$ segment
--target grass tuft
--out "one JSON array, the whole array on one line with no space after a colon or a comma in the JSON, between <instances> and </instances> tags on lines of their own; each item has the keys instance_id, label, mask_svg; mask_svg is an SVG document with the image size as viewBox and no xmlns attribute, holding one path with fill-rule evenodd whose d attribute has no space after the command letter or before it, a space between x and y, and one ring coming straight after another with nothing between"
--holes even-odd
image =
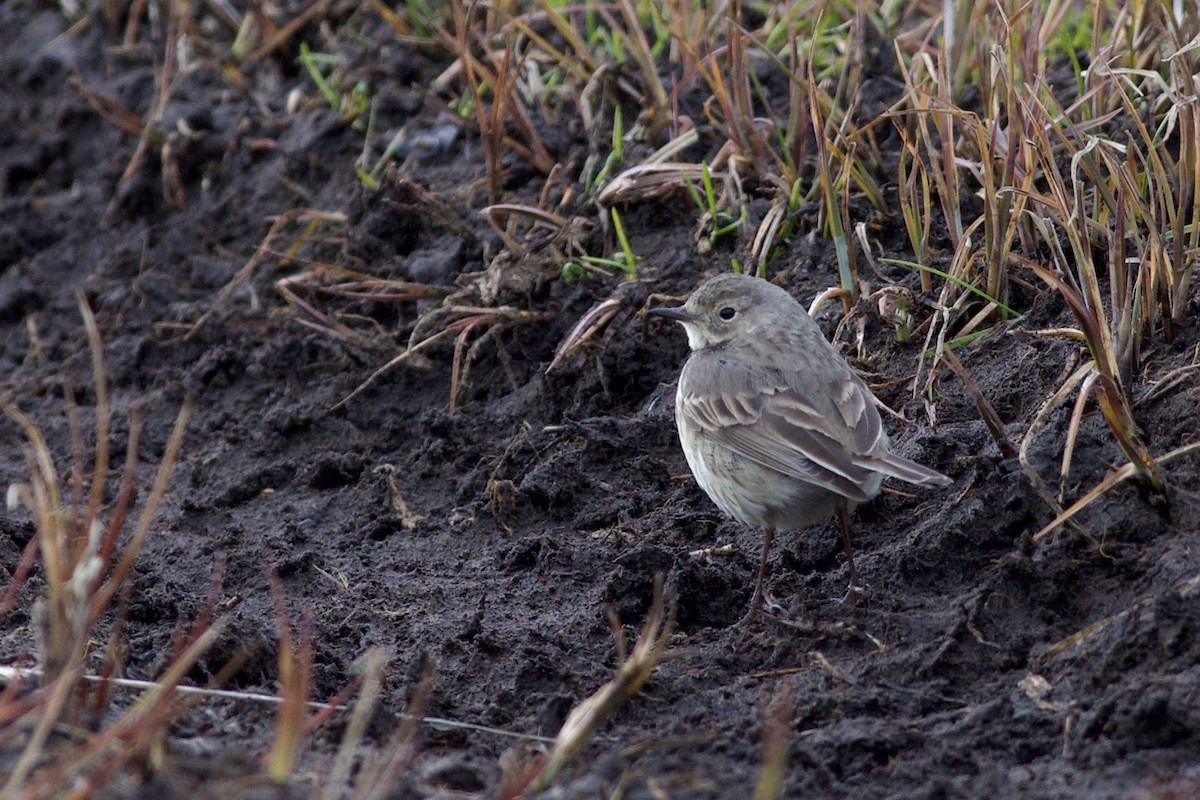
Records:
<instances>
[{"instance_id":1,"label":"grass tuft","mask_svg":"<svg viewBox=\"0 0 1200 800\"><path fill-rule=\"evenodd\" d=\"M140 413L136 404L131 414L126 461L112 508L104 509L110 448L109 401L101 340L94 316L81 294L78 303L88 340L95 397L95 448L90 466L84 463L83 435L78 424L78 411L68 391L68 415L72 432L73 465L68 482L61 479L45 435L29 417L11 403L3 410L24 431L27 481L8 487L8 507L22 506L33 516L37 557L29 550L8 588L1 613L8 612L25 578L39 563L46 583L43 595L35 602L33 617L37 633L40 689L29 699L6 693L0 705L0 717L25 736L25 744L0 793L6 797L53 797L78 781L95 782L135 758L149 758L177 711L169 687L181 679L218 634L221 624L202 620L170 662L159 686L146 693L92 738L78 743L53 735L59 725L92 726L110 714L107 682L91 683L83 679L95 639L106 640L101 621L106 618L113 622L101 662L106 675L118 670L120 618L113 620L114 601L128 590L132 567L149 534L182 446L191 404L185 403L178 416L153 483L130 530L125 530L134 506Z\"/></svg>"}]
</instances>

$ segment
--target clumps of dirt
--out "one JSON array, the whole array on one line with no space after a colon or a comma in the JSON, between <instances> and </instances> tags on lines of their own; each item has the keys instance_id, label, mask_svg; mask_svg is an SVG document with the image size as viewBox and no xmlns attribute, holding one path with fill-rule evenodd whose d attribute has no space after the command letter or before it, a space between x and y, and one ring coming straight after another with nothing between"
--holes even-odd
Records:
<instances>
[{"instance_id":1,"label":"clumps of dirt","mask_svg":"<svg viewBox=\"0 0 1200 800\"><path fill-rule=\"evenodd\" d=\"M762 535L725 520L693 484L674 436L671 387L687 350L682 336L639 315L654 295L684 295L736 253L696 254L691 207L672 198L641 202L624 217L643 264L638 280L592 275L568 285L546 251L512 256L477 211L485 171L475 134L462 130L446 149L384 174L379 189L364 190L351 169L362 138L332 111L260 114L256 92L280 110L285 78L266 61L243 96L196 75L185 79L164 119L187 121L193 132L173 150L186 201L181 209L163 201L161 153L117 189L137 142L95 114L69 75L143 113L155 90L150 63L112 63L99 32L66 35L60 14L8 3L0 21L12 33L0 62L16 79L0 108L0 393L33 416L63 460L71 453L61 388L69 380L83 415L91 412L84 341L72 293L81 289L98 313L116 407L142 402L147 426L138 473L152 471L180 402L196 397L189 439L124 608L128 676L155 679L177 632L202 606L214 571L223 573L223 599L237 599L230 626L189 677L201 684L238 656L233 688L276 692L278 620L267 575L278 575L290 613L312 619L315 698L330 699L352 679L360 655L377 646L391 658L382 706L398 714L428 662L436 666L432 715L552 736L570 709L608 679L616 658L608 611L633 635L647 612L655 574L663 573L677 613L670 657L551 794L582 799L619 784L631 796L746 797L758 774L762 713L780 682L791 686L791 754L785 796L1059 798L1188 797L1200 784L1200 717L1194 695L1200 656L1195 462L1179 461L1167 470L1173 504L1167 518L1129 484L1112 491L1060 534L1031 540L1053 514L1015 459L1002 455L961 382L948 372L911 381L922 342L902 343L866 308L861 353L845 331L838 340L899 418L885 417L900 451L954 477L955 487L934 491L897 487L856 511L853 530L870 599L857 608L838 604L846 581L834 524L778 538L768 589L796 625L730 629L747 605ZM250 704L207 702L177 722L164 760L150 776L114 783L107 796L308 796L303 786L267 790L245 782L271 744L273 711ZM1077 344L1034 333L1069 320L1060 302L1030 296L1031 317L957 350L1017 444L1035 415L1081 357ZM503 734L431 727L397 797L490 793L514 740ZM1186 440L1200 420L1195 377L1186 372L1197 334L1183 325L1175 342L1152 341L1134 396L1171 374L1185 376L1170 392L1145 395L1135 412L1156 452ZM323 318L281 299L276 281L326 264L439 289L421 298L305 296ZM796 235L775 258L772 279L805 300L834 281L828 243ZM1062 502L1078 497L1122 461L1098 414L1086 412ZM345 217L317 226L298 259L266 259L234 286L273 221L302 207ZM1055 495L1070 406L1056 410L1029 449L1030 464ZM0 658L8 664L34 651L29 606L41 583L35 574L6 620ZM613 296L620 309L594 338L546 370L577 320ZM11 574L33 532L25 518L0 516L0 562ZM375 69L430 81L434 62L386 48ZM314 739L304 768L323 770L340 739L336 728ZM535 203L541 183L514 169L505 187L514 199ZM18 482L26 469L17 446L0 451L0 480ZM414 88L391 98L392 128L426 96ZM415 357L374 374L407 346L448 331ZM902 225L882 226L883 249L906 251ZM916 283L916 278L863 273L869 281ZM382 746L389 726L377 721L368 745ZM841 314L830 310L818 320L833 335ZM17 429L2 420L0 437L16 443ZM508 309L463 334L472 318ZM314 271L312 285L337 279Z\"/></svg>"}]
</instances>

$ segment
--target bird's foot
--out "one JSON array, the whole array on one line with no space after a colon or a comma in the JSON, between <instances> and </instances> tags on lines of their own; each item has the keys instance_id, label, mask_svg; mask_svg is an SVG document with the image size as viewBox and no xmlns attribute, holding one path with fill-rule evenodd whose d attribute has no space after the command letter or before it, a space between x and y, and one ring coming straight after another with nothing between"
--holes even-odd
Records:
<instances>
[{"instance_id":1,"label":"bird's foot","mask_svg":"<svg viewBox=\"0 0 1200 800\"><path fill-rule=\"evenodd\" d=\"M742 629L752 623L761 615L775 619L786 612L785 608L766 592L763 592L756 597L752 597L749 610L734 626Z\"/></svg>"},{"instance_id":2,"label":"bird's foot","mask_svg":"<svg viewBox=\"0 0 1200 800\"><path fill-rule=\"evenodd\" d=\"M762 619L794 631L815 636L844 636L854 631L842 621L825 621L817 619L794 618L787 609L764 592L762 597L755 599L747 612L733 627L744 632L755 621ZM867 592L867 587L852 587L865 596Z\"/></svg>"}]
</instances>

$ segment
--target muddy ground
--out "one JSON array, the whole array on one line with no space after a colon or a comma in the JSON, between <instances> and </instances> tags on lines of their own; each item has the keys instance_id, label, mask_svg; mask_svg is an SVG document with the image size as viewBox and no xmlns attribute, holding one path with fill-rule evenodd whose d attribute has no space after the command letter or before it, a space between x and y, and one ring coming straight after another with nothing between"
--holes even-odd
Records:
<instances>
[{"instance_id":1,"label":"muddy ground","mask_svg":"<svg viewBox=\"0 0 1200 800\"><path fill-rule=\"evenodd\" d=\"M222 600L240 598L227 631L189 677L201 685L239 651L246 658L231 687L274 693L279 625L267 575L278 574L292 618L311 616L315 644L314 699L329 699L352 679L359 657L378 646L392 659L370 746L382 746L426 664L436 669L428 715L552 737L567 712L611 677L616 651L606 609L636 635L660 571L678 611L670 657L546 797L748 798L760 767L765 709L785 683L792 691L787 798L1179 798L1200 796L1200 555L1196 461L1169 466L1170 515L1131 482L1112 490L1080 516L1080 529L1031 542L1052 515L1016 463L995 446L960 380L943 370L928 406L910 391L921 343L898 344L869 304L861 306L862 348L834 303L818 318L885 402L904 417L886 420L900 451L953 477L952 489L886 492L854 514L859 568L871 588L867 604L839 606L847 578L834 523L777 539L769 590L809 632L765 622L735 630L750 595L760 536L722 517L689 477L672 423L672 383L687 352L682 332L636 314L652 293L681 295L745 254L746 243L727 241L705 256L695 247L696 210L685 195L642 201L624 215L643 268L637 281L599 275L567 284L545 251L511 259L478 210L488 202L480 138L464 124L446 149L417 152L366 191L353 172L363 135L316 101L287 110L287 91L316 92L287 56L266 57L243 71L248 84L233 88L199 52L162 111L158 140L123 181L138 139L98 114L89 92L141 115L154 103L158 45L119 49L97 19L72 31L55 6L23 2L0 4L0 73L8 76L0 107L0 391L40 425L65 469L71 447L62 390L69 382L86 423L96 400L75 293L81 290L98 316L115 410L114 465L123 459L129 406L145 404L139 478L148 486L181 402L196 399L185 447L157 525L138 564L126 608L127 677L153 679L162 671L176 627L200 612L214 572L223 572ZM244 779L270 745L274 710L254 704L207 701L175 722L164 766L115 781L110 796L248 796L268 790ZM1057 298L1029 284L1013 299L1029 316L957 351L1017 440L1082 355L1078 344L1033 333L1074 322ZM440 130L452 91L426 92L449 57L400 45L376 17L354 19L358 40L327 41L379 95L379 129ZM425 726L419 756L392 797L485 796L499 784L502 755L527 746L502 734ZM1153 452L1191 442L1200 426L1196 372L1161 394L1156 383L1196 361L1196 299L1173 342L1154 332L1130 393ZM355 335L341 338L276 292L278 280L305 274L314 261L446 289L424 299L330 297L300 286L296 295ZM434 311L446 302L513 311L468 332L462 357L468 365L451 408L454 332L349 396L408 344L443 329L453 318ZM805 301L838 281L829 242L798 234L774 264L771 278ZM1065 491L1070 502L1123 462L1098 412L1088 410ZM615 294L623 306L599 338L546 373L556 349L587 309ZM10 664L34 652L29 604L42 582L36 573L2 627L0 659ZM1071 404L1065 405L1029 449L1033 468L1055 485ZM303 234L303 223L286 223L231 293L277 216L298 208L346 216L318 226L289 263L280 256ZM345 720L317 731L290 795L302 797L326 769ZM34 529L21 511L0 517L0 563L11 573ZM0 420L0 484L22 481L25 469L17 426ZM588 146L571 122L545 126L557 158L577 171ZM501 199L535 203L544 179L513 158ZM869 219L881 253L910 258L899 218ZM916 285L913 274L881 266L862 275L871 285ZM164 168L178 175L178 206L164 199ZM577 200L570 212L594 222L597 209Z\"/></svg>"}]
</instances>

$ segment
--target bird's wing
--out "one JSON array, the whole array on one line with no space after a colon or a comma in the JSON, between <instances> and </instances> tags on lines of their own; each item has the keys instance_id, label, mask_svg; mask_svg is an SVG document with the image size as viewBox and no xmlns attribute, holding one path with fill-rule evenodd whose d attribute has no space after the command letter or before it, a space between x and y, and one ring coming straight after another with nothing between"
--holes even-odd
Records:
<instances>
[{"instance_id":1,"label":"bird's wing","mask_svg":"<svg viewBox=\"0 0 1200 800\"><path fill-rule=\"evenodd\" d=\"M742 392L723 391L708 393L688 393L680 397L679 409L688 424L704 435L763 466L828 489L854 501L868 499L862 488L876 469L865 456L880 438L881 425L866 389L850 385L843 388L840 380L833 395L835 411L824 413L797 388L758 387Z\"/></svg>"},{"instance_id":2,"label":"bird's wing","mask_svg":"<svg viewBox=\"0 0 1200 800\"><path fill-rule=\"evenodd\" d=\"M953 481L938 472L890 451L878 412L874 407L875 399L861 379L854 377L848 379L840 379L830 392L836 411L851 433L850 457L857 466L917 485L950 485Z\"/></svg>"}]
</instances>

